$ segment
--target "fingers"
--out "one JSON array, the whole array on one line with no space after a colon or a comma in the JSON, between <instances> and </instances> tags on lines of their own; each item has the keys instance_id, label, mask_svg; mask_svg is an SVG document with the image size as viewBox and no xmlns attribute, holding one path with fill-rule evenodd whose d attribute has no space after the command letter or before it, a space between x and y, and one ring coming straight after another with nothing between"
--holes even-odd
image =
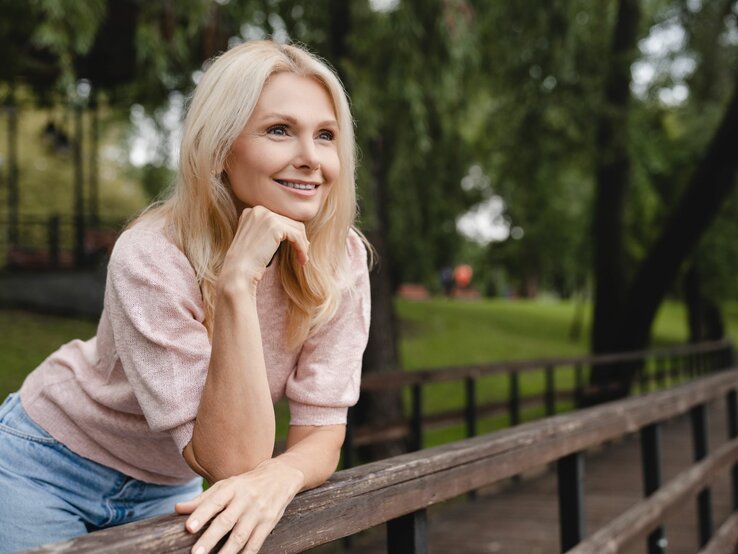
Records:
<instances>
[{"instance_id":1,"label":"fingers","mask_svg":"<svg viewBox=\"0 0 738 554\"><path fill-rule=\"evenodd\" d=\"M203 524L222 512L231 502L233 495L232 491L222 487L218 490L210 489L202 494L197 498L184 504L187 509L191 503L198 500L198 505L194 509L190 511L191 515L187 520L185 524L187 530L193 533L199 531ZM235 521L226 531L229 531L235 524Z\"/></svg>"},{"instance_id":2,"label":"fingers","mask_svg":"<svg viewBox=\"0 0 738 554\"><path fill-rule=\"evenodd\" d=\"M304 266L309 262L309 250L310 244L307 238L304 224L271 211L261 206L257 206L253 208L247 208L242 211L234 242L245 245L243 250L251 254L263 250L263 259L258 260L260 265L266 266L281 242L286 241L290 243L296 254L298 262Z\"/></svg>"},{"instance_id":3,"label":"fingers","mask_svg":"<svg viewBox=\"0 0 738 554\"><path fill-rule=\"evenodd\" d=\"M215 518L190 551L194 554L202 554L211 552L222 538L230 532L230 536L225 546L219 552L227 554L240 552L248 540L253 526L252 517L242 515L243 509L235 503L232 503Z\"/></svg>"},{"instance_id":4,"label":"fingers","mask_svg":"<svg viewBox=\"0 0 738 554\"><path fill-rule=\"evenodd\" d=\"M288 232L285 236L285 240L288 240L296 254L299 263L304 267L309 261L309 242L302 227L301 232L289 234Z\"/></svg>"}]
</instances>

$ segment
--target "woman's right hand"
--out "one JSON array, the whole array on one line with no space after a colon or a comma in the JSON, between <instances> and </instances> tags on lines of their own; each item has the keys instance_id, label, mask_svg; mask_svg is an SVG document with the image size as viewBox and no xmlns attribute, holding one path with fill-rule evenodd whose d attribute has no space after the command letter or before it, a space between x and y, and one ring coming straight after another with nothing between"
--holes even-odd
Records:
<instances>
[{"instance_id":1,"label":"woman's right hand","mask_svg":"<svg viewBox=\"0 0 738 554\"><path fill-rule=\"evenodd\" d=\"M273 212L262 206L244 209L240 217L236 233L226 255L220 278L224 281L245 279L245 282L255 286L262 277L267 266L283 241L288 241L296 252L298 260L304 267L308 262L309 242L306 235L304 224Z\"/></svg>"}]
</instances>

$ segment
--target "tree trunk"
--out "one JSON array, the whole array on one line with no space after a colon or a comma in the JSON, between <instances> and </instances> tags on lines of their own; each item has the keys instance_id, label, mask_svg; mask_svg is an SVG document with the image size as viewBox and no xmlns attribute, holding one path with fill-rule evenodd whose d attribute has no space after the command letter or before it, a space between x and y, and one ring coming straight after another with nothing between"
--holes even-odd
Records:
<instances>
[{"instance_id":1,"label":"tree trunk","mask_svg":"<svg viewBox=\"0 0 738 554\"><path fill-rule=\"evenodd\" d=\"M667 292L671 288L682 265L692 254L701 238L717 216L726 199L735 187L738 170L738 158L735 154L735 146L738 142L738 80L722 120L707 149L691 177L683 194L665 227L641 264L626 297L612 347L617 351L642 349L648 345L651 327L657 311ZM592 376L592 384L617 384L611 393L590 398L587 404L626 396L637 368L631 365L620 368L617 374L601 372Z\"/></svg>"},{"instance_id":2,"label":"tree trunk","mask_svg":"<svg viewBox=\"0 0 738 554\"><path fill-rule=\"evenodd\" d=\"M630 185L631 176L628 134L628 117L630 102L630 68L637 55L638 29L641 17L638 0L620 0L613 38L609 69L605 79L603 99L597 126L596 194L593 227L594 232L593 251L595 286L594 310L591 349L595 354L617 350L615 340L626 288L625 255L624 243L625 231L624 219L625 201ZM596 392L583 398L583 405L589 405L624 395L621 390L609 388L614 374L625 369L608 366L593 366L590 381Z\"/></svg>"},{"instance_id":3,"label":"tree trunk","mask_svg":"<svg viewBox=\"0 0 738 554\"><path fill-rule=\"evenodd\" d=\"M398 335L396 319L392 302L393 294L389 269L383 265L389 258L386 237L387 222L386 197L386 179L387 167L382 138L374 140L372 151L373 171L373 203L376 208L375 229L366 234L378 252L379 262L370 275L372 300L372 321L369 338L363 361L363 372L370 373L395 370L400 368L397 339ZM354 413L354 420L357 424L388 425L404 420L401 390L363 393ZM403 440L381 442L363 449L359 455L367 461L379 459L399 454L407 451L407 443ZM378 137L386 136L383 132Z\"/></svg>"},{"instance_id":4,"label":"tree trunk","mask_svg":"<svg viewBox=\"0 0 738 554\"><path fill-rule=\"evenodd\" d=\"M685 274L684 283L685 302L687 307L690 342L695 343L707 340L718 340L724 338L724 323L719 307L712 299L703 294L701 283L701 271L694 262Z\"/></svg>"},{"instance_id":5,"label":"tree trunk","mask_svg":"<svg viewBox=\"0 0 738 554\"><path fill-rule=\"evenodd\" d=\"M363 373L371 373L394 370L400 368L397 343L397 328L393 305L393 292L388 267L381 265L389 259L386 237L388 216L386 212L387 162L385 152L386 144L379 138L372 145L372 193L375 210L375 228L365 233L378 254L379 262L370 274L372 317L368 343L363 359ZM363 393L358 404L352 411L352 422L358 425L367 424L376 425L395 423L404 419L401 390L381 392ZM330 57L346 89L351 90L347 75L343 68L343 61L348 59L350 47L346 39L350 30L351 20L350 3L342 0L331 0L331 22ZM392 441L369 446L360 450L360 457L368 461L396 455L407 451L405 441ZM387 133L380 133L378 137L383 137Z\"/></svg>"},{"instance_id":6,"label":"tree trunk","mask_svg":"<svg viewBox=\"0 0 738 554\"><path fill-rule=\"evenodd\" d=\"M641 265L626 300L624 312L618 335L618 343L622 349L637 349L647 345L651 326L659 305L672 285L682 264L692 254L701 238L719 213L722 206L735 187L738 164L735 147L738 142L738 80L722 120L705 153L689 181L687 187L666 226Z\"/></svg>"},{"instance_id":7,"label":"tree trunk","mask_svg":"<svg viewBox=\"0 0 738 554\"><path fill-rule=\"evenodd\" d=\"M628 116L630 100L630 68L637 54L637 42L640 13L638 0L620 0L617 20L614 32L609 70L606 76L603 102L597 128L597 162L596 171L597 185L593 226L594 232L594 247L595 301L592 340L592 349L596 354L612 350L617 321L619 317L626 286L624 244L624 203L630 184L630 157L628 149Z\"/></svg>"}]
</instances>

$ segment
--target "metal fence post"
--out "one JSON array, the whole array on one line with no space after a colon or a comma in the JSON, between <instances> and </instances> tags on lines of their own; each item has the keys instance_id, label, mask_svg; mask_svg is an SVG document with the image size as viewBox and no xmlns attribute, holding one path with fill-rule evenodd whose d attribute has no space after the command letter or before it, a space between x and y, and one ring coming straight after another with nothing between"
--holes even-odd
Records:
<instances>
[{"instance_id":1,"label":"metal fence post","mask_svg":"<svg viewBox=\"0 0 738 554\"><path fill-rule=\"evenodd\" d=\"M414 444L413 446L413 450L419 450L423 448L422 411L422 387L420 383L417 383L412 386L412 428Z\"/></svg>"},{"instance_id":2,"label":"metal fence post","mask_svg":"<svg viewBox=\"0 0 738 554\"><path fill-rule=\"evenodd\" d=\"M388 554L426 554L428 550L427 547L427 516L425 508L400 517L387 522L387 550Z\"/></svg>"},{"instance_id":3,"label":"metal fence post","mask_svg":"<svg viewBox=\"0 0 738 554\"><path fill-rule=\"evenodd\" d=\"M584 460L582 452L577 452L558 459L557 464L558 492L560 537L561 552L566 552L578 544L584 536L585 531L584 508Z\"/></svg>"},{"instance_id":4,"label":"metal fence post","mask_svg":"<svg viewBox=\"0 0 738 554\"><path fill-rule=\"evenodd\" d=\"M658 490L661 485L661 459L660 426L655 423L642 428L640 433L642 468L644 488L644 495L649 496ZM648 554L662 554L666 552L666 548L667 542L664 533L664 529L660 526L649 534L647 541Z\"/></svg>"},{"instance_id":5,"label":"metal fence post","mask_svg":"<svg viewBox=\"0 0 738 554\"><path fill-rule=\"evenodd\" d=\"M694 455L695 462L698 462L706 457L708 452L708 434L706 405L700 404L690 410L693 439ZM713 531L713 524L710 489L706 487L698 493L697 500L698 520L700 547L705 546L709 541Z\"/></svg>"}]
</instances>

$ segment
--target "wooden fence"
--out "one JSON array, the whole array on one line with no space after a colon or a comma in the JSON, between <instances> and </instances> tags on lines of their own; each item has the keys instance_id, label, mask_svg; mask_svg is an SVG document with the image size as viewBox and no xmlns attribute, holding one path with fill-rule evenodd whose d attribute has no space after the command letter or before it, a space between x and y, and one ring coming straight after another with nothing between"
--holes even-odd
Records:
<instances>
[{"instance_id":1,"label":"wooden fence","mask_svg":"<svg viewBox=\"0 0 738 554\"><path fill-rule=\"evenodd\" d=\"M713 341L665 348L614 354L507 361L459 367L413 371L396 371L371 374L362 377L361 393L402 389L411 389L410 418L385 425L356 425L350 411L342 458L344 468L353 467L355 448L384 441L409 438L410 450L420 450L423 446L423 434L426 429L464 423L466 437L477 436L479 418L507 415L509 426L520 424L524 410L537 408L546 416L556 415L560 401L567 401L577 406L586 395L596 392L595 388L585 382L589 366L608 367L616 371L626 363L640 363L635 386L636 392L644 393L655 388L662 388L732 365L733 347L729 341ZM464 408L428 414L423 408L424 387L436 383L464 383ZM476 400L480 378L498 376L508 379L507 399L481 404ZM522 395L520 384L522 375L544 372L544 390L527 396ZM556 385L564 380L561 374L568 371L574 374L573 387L568 388Z\"/></svg>"},{"instance_id":2,"label":"wooden fence","mask_svg":"<svg viewBox=\"0 0 738 554\"><path fill-rule=\"evenodd\" d=\"M658 545L659 525L670 511L692 496L698 496L700 529L705 552L717 551L719 541L734 542L738 526L737 518L731 516L714 536L707 484L721 471L732 470L735 508L738 504L736 481L738 456L738 371L733 368L674 388L524 424L510 429L341 471L320 488L298 495L265 545L262 552L299 552L388 521L389 552L424 552L425 509L429 506L554 461L558 465L562 551L601 553L617 551L640 539ZM644 482L656 492L581 542L585 514L582 485L584 450L637 431L642 434ZM183 530L184 516L166 516L103 531L34 552L185 552L195 540ZM662 422L685 413L691 414L695 446L695 465L664 486L652 479L659 467L658 429ZM700 445L706 444L704 417L706 403L725 397L731 440L709 455Z\"/></svg>"},{"instance_id":3,"label":"wooden fence","mask_svg":"<svg viewBox=\"0 0 738 554\"><path fill-rule=\"evenodd\" d=\"M731 551L738 537L738 369L726 369L668 389L555 416L492 433L340 471L322 486L298 495L264 545L262 552L296 553L386 523L389 553L426 553L426 507L551 463L557 464L561 551L580 554L616 552L638 541L647 541L649 553L662 552L663 522L670 512L692 497L697 497L700 538L704 554ZM589 537L582 537L586 515L583 484L585 450L636 432L641 434L644 499ZM185 516L172 515L121 526L28 552L67 553L188 552L196 538L184 531ZM667 484L660 483L661 456L659 434L662 423L683 414L690 414L694 448L694 464ZM733 508L736 512L714 531L709 484L719 473L732 472ZM707 452L706 404L724 400L730 439L712 452Z\"/></svg>"}]
</instances>

